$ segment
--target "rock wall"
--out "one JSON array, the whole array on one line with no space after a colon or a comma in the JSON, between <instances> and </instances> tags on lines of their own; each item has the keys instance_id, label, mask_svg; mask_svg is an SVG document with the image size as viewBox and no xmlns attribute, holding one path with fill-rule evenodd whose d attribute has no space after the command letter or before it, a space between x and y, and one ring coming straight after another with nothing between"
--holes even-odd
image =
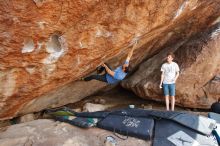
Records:
<instances>
[{"instance_id":1,"label":"rock wall","mask_svg":"<svg viewBox=\"0 0 220 146\"><path fill-rule=\"evenodd\" d=\"M101 83L93 82L89 82L84 88L85 83L72 83L81 77L90 74L102 62L109 62L113 65L116 66L123 62L129 48L135 39L139 39L139 43L132 59L131 64L134 69L143 59L148 58L162 50L164 46L175 43L176 41L189 38L190 36L207 28L219 21L220 8L219 0L177 0L158 0L154 1L150 0L90 0L59 0L55 1L49 0L15 0L11 1L0 1L0 88L0 119L8 119L20 114L32 111L38 111L51 106L55 107L82 99L82 98L91 94L104 87ZM75 91L74 96L70 96L71 90Z\"/></svg>"}]
</instances>

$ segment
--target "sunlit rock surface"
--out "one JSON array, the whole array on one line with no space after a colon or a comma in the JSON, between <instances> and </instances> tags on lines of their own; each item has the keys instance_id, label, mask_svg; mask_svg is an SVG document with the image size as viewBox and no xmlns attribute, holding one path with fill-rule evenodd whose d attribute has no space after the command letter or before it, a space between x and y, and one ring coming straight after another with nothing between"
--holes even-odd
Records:
<instances>
[{"instance_id":1,"label":"sunlit rock surface","mask_svg":"<svg viewBox=\"0 0 220 146\"><path fill-rule=\"evenodd\" d=\"M131 62L132 68L135 68L144 58L148 58L162 50L166 46L176 43L179 40L184 40L197 33L213 25L219 21L220 7L219 0L159 0L155 1L149 0L142 1L130 0L64 0L66 1L59 0L55 1L47 0L15 0L11 1L0 1L0 97L0 119L8 119L20 114L41 110L48 107L54 107L77 101L97 91L105 86L101 83L93 81L88 83L74 82L80 78L89 74L102 62L110 62L113 66L117 66L123 62L129 48L133 41L139 39L138 45Z\"/></svg>"},{"instance_id":2,"label":"sunlit rock surface","mask_svg":"<svg viewBox=\"0 0 220 146\"><path fill-rule=\"evenodd\" d=\"M67 124L68 123L55 122L51 120L41 119L42 120L37 120L20 124L15 125L5 128L4 131L0 131L0 144L3 146L32 146L30 145L37 146L92 146L110 146L105 144L106 136L113 136L117 142L117 145L124 146L132 146L136 145L145 146L150 146L152 142L130 137L125 140L119 138L115 136L111 131L107 131L102 129L94 128L86 129L80 128Z\"/></svg>"}]
</instances>

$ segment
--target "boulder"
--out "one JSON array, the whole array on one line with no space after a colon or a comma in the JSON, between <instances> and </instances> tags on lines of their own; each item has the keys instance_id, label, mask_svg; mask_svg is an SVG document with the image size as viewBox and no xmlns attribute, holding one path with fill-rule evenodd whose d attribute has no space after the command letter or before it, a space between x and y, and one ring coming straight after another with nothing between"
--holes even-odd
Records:
<instances>
[{"instance_id":1,"label":"boulder","mask_svg":"<svg viewBox=\"0 0 220 146\"><path fill-rule=\"evenodd\" d=\"M103 111L109 108L108 107L108 106L103 105L101 104L87 103L83 106L83 112L90 112Z\"/></svg>"}]
</instances>

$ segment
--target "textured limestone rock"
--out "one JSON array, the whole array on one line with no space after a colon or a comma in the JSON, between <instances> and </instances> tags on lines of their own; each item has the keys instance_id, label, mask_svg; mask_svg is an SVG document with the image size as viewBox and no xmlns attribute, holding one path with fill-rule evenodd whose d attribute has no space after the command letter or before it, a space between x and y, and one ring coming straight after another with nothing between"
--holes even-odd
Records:
<instances>
[{"instance_id":1,"label":"textured limestone rock","mask_svg":"<svg viewBox=\"0 0 220 146\"><path fill-rule=\"evenodd\" d=\"M49 120L37 120L35 121L29 122L21 124L14 125L9 127L0 133L0 145L5 146L42 146L105 146L104 142L107 136L112 136L116 138L118 145L123 146L132 146L136 145L143 146L150 146L152 142L138 139L130 137L126 140L120 139L114 136L112 132L107 131L100 129L95 128L85 129L80 128L64 123L56 122Z\"/></svg>"},{"instance_id":2,"label":"textured limestone rock","mask_svg":"<svg viewBox=\"0 0 220 146\"><path fill-rule=\"evenodd\" d=\"M179 42L179 45L176 45L169 48L166 48L158 54L153 57L140 65L140 67L130 78L126 80L122 83L123 87L127 88L131 90L141 97L156 100L164 100L163 94L161 89L159 89L160 77L161 74L160 69L167 52L171 50L175 52L176 57L176 61L180 67L180 76L177 82L176 97L176 101L179 105L187 107L198 108L210 108L210 105L214 102L219 98L219 85L220 61L220 24L216 24L216 25L204 32L198 33L197 35L193 36L184 42Z\"/></svg>"},{"instance_id":3,"label":"textured limestone rock","mask_svg":"<svg viewBox=\"0 0 220 146\"><path fill-rule=\"evenodd\" d=\"M90 112L103 111L107 109L108 107L104 105L100 104L88 103L86 103L83 108L83 112Z\"/></svg>"},{"instance_id":4,"label":"textured limestone rock","mask_svg":"<svg viewBox=\"0 0 220 146\"><path fill-rule=\"evenodd\" d=\"M33 114L26 114L26 115L19 117L20 118L16 121L19 123L29 122L34 120L37 119L37 116Z\"/></svg>"},{"instance_id":5,"label":"textured limestone rock","mask_svg":"<svg viewBox=\"0 0 220 146\"><path fill-rule=\"evenodd\" d=\"M100 89L103 89L106 85L107 84L96 82L97 81L92 81L88 84L87 82L75 81L77 82L72 82L56 90L53 90L46 94L32 100L23 106L19 111L18 115L21 115L34 112L37 111L42 110L46 108L54 108L58 106L62 106L68 103L73 103L78 101ZM4 114L7 115L7 114L8 113Z\"/></svg>"},{"instance_id":6,"label":"textured limestone rock","mask_svg":"<svg viewBox=\"0 0 220 146\"><path fill-rule=\"evenodd\" d=\"M220 97L220 76L218 75L217 74L214 78L207 82L204 86L204 91L207 97L210 97L217 100L214 101L217 101Z\"/></svg>"},{"instance_id":7,"label":"textured limestone rock","mask_svg":"<svg viewBox=\"0 0 220 146\"><path fill-rule=\"evenodd\" d=\"M139 44L132 59L132 67L134 67L147 57L147 58L160 51L164 45L174 43L178 40L185 39L194 34L208 27L220 20L219 15L220 11L219 0L185 0L159 0L155 1L149 0L144 1L130 0L64 0L59 0L55 1L47 0L15 0L11 1L0 1L0 105L0 119L8 119L18 115L32 111L38 111L51 106L56 107L70 102L74 102L97 91L104 86L97 83L89 83L83 88L84 83L77 84L72 82L90 73L103 61L108 61L116 66L123 62L128 50L128 46L136 39L140 39ZM70 89L76 91L70 97ZM93 85L97 85L95 89ZM85 93L83 91L87 88Z\"/></svg>"}]
</instances>

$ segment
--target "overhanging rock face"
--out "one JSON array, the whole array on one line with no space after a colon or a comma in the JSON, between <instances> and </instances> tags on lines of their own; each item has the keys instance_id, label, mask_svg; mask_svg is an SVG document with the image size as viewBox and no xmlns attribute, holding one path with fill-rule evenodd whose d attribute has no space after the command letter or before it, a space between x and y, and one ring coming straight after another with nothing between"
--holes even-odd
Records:
<instances>
[{"instance_id":1,"label":"overhanging rock face","mask_svg":"<svg viewBox=\"0 0 220 146\"><path fill-rule=\"evenodd\" d=\"M104 87L105 85L95 82L89 82L85 87L83 82L71 83L90 73L102 62L109 61L114 65L118 65L123 62L129 48L128 47L135 38L140 40L131 62L133 68L145 58L149 57L163 49L164 46L174 43L179 40L183 40L188 38L192 35L205 29L213 25L219 21L220 8L219 0L214 0L210 1L200 0L196 1L192 0L160 0L156 1L148 0L144 1L126 0L73 0L59 0L55 1L45 0L16 0L12 1L1 1L0 4L0 43L0 109L0 119L8 119L20 114L41 110L50 106L55 107L79 100L91 94ZM74 91L74 96L70 96L72 88Z\"/></svg>"}]
</instances>

